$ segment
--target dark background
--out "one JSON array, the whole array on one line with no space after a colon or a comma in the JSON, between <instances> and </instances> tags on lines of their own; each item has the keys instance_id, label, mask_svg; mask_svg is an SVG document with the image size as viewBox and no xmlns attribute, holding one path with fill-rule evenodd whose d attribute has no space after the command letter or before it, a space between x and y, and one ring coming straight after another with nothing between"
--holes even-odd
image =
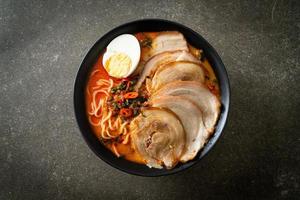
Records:
<instances>
[{"instance_id":1,"label":"dark background","mask_svg":"<svg viewBox=\"0 0 300 200\"><path fill-rule=\"evenodd\" d=\"M299 124L300 98L299 82L300 72L299 60L300 50L300 1L275 0L267 1L222 1L218 0L196 1L117 1L16 1L0 0L0 199L171 199L299 199L300 192L300 128ZM161 18L177 21L197 31L213 45L219 53L228 71L231 83L232 101L228 123L223 135L217 144L203 160L191 169L175 175L156 178L147 178L129 175L112 168L96 157L88 147L81 136L74 117L72 94L75 77L81 61L91 46L105 33L116 26L129 21L142 18Z\"/></svg>"}]
</instances>

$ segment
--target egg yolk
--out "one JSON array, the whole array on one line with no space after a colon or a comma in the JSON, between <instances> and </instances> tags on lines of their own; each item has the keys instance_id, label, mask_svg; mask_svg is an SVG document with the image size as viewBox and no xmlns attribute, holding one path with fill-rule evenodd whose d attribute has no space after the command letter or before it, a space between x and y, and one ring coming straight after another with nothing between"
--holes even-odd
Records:
<instances>
[{"instance_id":1,"label":"egg yolk","mask_svg":"<svg viewBox=\"0 0 300 200\"><path fill-rule=\"evenodd\" d=\"M106 61L106 62L104 67L109 74L110 75L117 78L125 77L128 73L131 67L132 63L130 57L123 53L117 53L113 55Z\"/></svg>"}]
</instances>

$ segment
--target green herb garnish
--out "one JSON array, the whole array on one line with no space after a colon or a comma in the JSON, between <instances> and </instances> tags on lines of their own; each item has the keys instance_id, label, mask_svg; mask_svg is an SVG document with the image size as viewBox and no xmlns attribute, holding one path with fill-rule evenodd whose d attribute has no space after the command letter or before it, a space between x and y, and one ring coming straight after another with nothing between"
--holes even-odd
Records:
<instances>
[{"instance_id":1,"label":"green herb garnish","mask_svg":"<svg viewBox=\"0 0 300 200\"><path fill-rule=\"evenodd\" d=\"M147 47L151 48L152 46L152 40L149 38L147 38L141 41L141 46L143 47Z\"/></svg>"}]
</instances>

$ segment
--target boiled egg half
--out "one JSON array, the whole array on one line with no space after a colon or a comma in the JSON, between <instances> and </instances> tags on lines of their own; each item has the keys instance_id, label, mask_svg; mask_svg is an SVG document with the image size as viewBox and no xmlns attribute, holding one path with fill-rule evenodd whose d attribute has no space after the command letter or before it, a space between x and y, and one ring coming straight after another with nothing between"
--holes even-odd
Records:
<instances>
[{"instance_id":1,"label":"boiled egg half","mask_svg":"<svg viewBox=\"0 0 300 200\"><path fill-rule=\"evenodd\" d=\"M136 37L130 34L122 34L111 41L107 47L106 51L103 56L103 60L102 63L104 67L110 76L118 78L124 78L130 76L135 70L138 65L140 58L141 53L140 46L139 42Z\"/></svg>"}]
</instances>

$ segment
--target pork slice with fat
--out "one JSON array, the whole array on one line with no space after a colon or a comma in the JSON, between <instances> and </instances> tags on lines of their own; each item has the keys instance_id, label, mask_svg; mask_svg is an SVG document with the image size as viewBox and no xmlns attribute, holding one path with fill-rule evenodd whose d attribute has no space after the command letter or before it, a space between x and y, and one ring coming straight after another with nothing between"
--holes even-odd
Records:
<instances>
[{"instance_id":1,"label":"pork slice with fat","mask_svg":"<svg viewBox=\"0 0 300 200\"><path fill-rule=\"evenodd\" d=\"M221 104L218 98L202 83L194 81L175 81L165 85L151 96L151 100L165 95L179 96L184 97L192 101L200 108L203 113L203 117L204 125L211 134L214 130L214 128L218 118L220 111Z\"/></svg>"},{"instance_id":2,"label":"pork slice with fat","mask_svg":"<svg viewBox=\"0 0 300 200\"><path fill-rule=\"evenodd\" d=\"M185 97L175 96L171 96L165 95L167 96L156 96L156 98L152 99L151 103L153 107L160 107L169 109L176 114L181 121L185 131L185 137L186 141L185 145L185 149L180 159L181 162L186 162L193 159L206 142L209 136L209 134L203 123L202 113L198 106L193 102Z\"/></svg>"}]
</instances>

